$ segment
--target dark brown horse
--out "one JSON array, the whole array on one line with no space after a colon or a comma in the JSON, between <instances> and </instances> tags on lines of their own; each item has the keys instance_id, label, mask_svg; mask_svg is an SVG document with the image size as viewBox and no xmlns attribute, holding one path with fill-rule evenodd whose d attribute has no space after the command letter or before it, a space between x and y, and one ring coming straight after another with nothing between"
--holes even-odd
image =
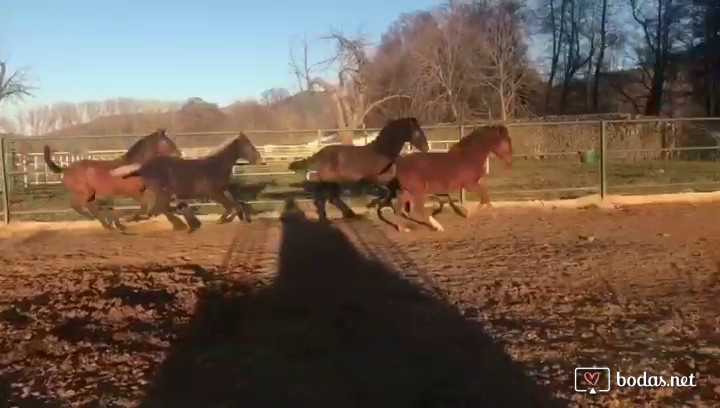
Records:
<instances>
[{"instance_id":1,"label":"dark brown horse","mask_svg":"<svg viewBox=\"0 0 720 408\"><path fill-rule=\"evenodd\" d=\"M97 199L122 196L131 197L141 204L141 209L134 215L133 219L138 220L141 213L145 212L142 199L143 193L142 182L138 177L124 179L110 175L110 170L120 166L132 164L142 164L155 157L164 156L180 157L181 153L174 142L166 135L165 129L158 129L157 131L144 137L131 146L123 155L113 160L84 160L76 161L66 168L62 168L52 161L50 147L44 145L44 160L47 166L53 173L63 173L63 184L71 194L71 207L82 216L91 219L97 219L106 229L112 229L114 224L120 229L124 229L115 215L111 217L107 214L101 216Z\"/></svg>"},{"instance_id":2,"label":"dark brown horse","mask_svg":"<svg viewBox=\"0 0 720 408\"><path fill-rule=\"evenodd\" d=\"M110 171L111 175L124 177L140 176L143 186L154 196L154 202L149 215L164 214L176 230L186 229L186 225L171 212L170 201L173 195L179 200L185 200L202 197L207 197L217 202L224 207L225 213L219 218L218 223L230 222L236 215L250 223L250 207L244 202L236 204L231 197L229 191L232 170L238 159L242 158L253 164L261 163L263 158L245 134L241 133L214 153L205 157L196 159L185 159L173 157L158 157L142 165L134 164L119 167ZM185 202L176 207L181 209L190 233L201 227L200 221L193 215L192 210Z\"/></svg>"},{"instance_id":3,"label":"dark brown horse","mask_svg":"<svg viewBox=\"0 0 720 408\"><path fill-rule=\"evenodd\" d=\"M404 145L408 142L422 152L427 152L429 148L427 139L417 119L412 116L390 121L383 127L374 141L364 146L342 145L332 145L324 147L311 157L293 162L288 166L291 171L307 170L306 180L316 182L314 193L314 200L320 219L325 220L326 216L325 206L328 200L344 213L344 217L351 217L355 214L340 198L340 182L357 182L361 181L374 185L384 185L389 179L383 175L393 164L399 155Z\"/></svg>"},{"instance_id":4,"label":"dark brown horse","mask_svg":"<svg viewBox=\"0 0 720 408\"><path fill-rule=\"evenodd\" d=\"M449 193L463 189L480 194L480 206L490 205L490 201L484 177L486 173L485 162L491 152L497 156L509 166L512 164L512 144L506 126L486 126L475 130L463 138L446 152L414 153L398 158L392 170L394 177L387 186L390 191L399 192L398 199L393 208L396 214L403 213L407 205L434 229L440 231L445 229L432 215L425 217L425 199L428 194L443 195L449 197ZM386 221L381 212L383 208L391 205L392 194L388 194L377 208L378 217ZM404 227L390 223L399 230L408 230Z\"/></svg>"}]
</instances>

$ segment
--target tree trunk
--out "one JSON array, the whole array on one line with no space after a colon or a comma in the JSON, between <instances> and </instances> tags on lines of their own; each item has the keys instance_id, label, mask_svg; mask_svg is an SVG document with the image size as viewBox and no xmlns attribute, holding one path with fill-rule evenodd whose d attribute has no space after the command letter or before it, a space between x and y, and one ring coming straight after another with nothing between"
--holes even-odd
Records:
<instances>
[{"instance_id":1,"label":"tree trunk","mask_svg":"<svg viewBox=\"0 0 720 408\"><path fill-rule=\"evenodd\" d=\"M599 85L602 67L604 60L604 56L606 45L606 38L607 30L606 26L607 16L607 0L603 0L602 7L601 23L600 42L600 47L596 64L593 84L592 97L592 106L594 114L599 112Z\"/></svg>"},{"instance_id":2,"label":"tree trunk","mask_svg":"<svg viewBox=\"0 0 720 408\"><path fill-rule=\"evenodd\" d=\"M561 13L561 23L557 25L555 11L555 4L554 0L550 0L550 15L552 34L552 57L550 67L549 77L546 88L545 103L545 110L547 114L550 109L552 91L558 66L560 52L561 52L562 31L564 11L566 0L562 0Z\"/></svg>"},{"instance_id":3,"label":"tree trunk","mask_svg":"<svg viewBox=\"0 0 720 408\"><path fill-rule=\"evenodd\" d=\"M667 58L669 53L669 43L668 39L670 26L668 11L671 0L666 4L664 0L659 0L658 5L655 55L655 60L653 64L653 75L650 92L645 108L645 115L659 115L662 109Z\"/></svg>"}]
</instances>

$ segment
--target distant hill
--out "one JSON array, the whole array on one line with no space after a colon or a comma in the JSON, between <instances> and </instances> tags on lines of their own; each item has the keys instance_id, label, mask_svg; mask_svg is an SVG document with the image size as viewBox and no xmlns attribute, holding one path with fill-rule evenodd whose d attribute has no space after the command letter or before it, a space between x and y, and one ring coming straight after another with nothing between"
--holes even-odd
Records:
<instances>
[{"instance_id":1,"label":"distant hill","mask_svg":"<svg viewBox=\"0 0 720 408\"><path fill-rule=\"evenodd\" d=\"M333 102L326 93L301 92L271 105L265 105L255 101L240 101L224 107L196 98L191 98L179 110L161 113L144 113L103 116L89 122L50 132L47 136L67 136L137 134L149 133L159 127L168 128L172 133L253 130L275 130L333 128L337 127Z\"/></svg>"}]
</instances>

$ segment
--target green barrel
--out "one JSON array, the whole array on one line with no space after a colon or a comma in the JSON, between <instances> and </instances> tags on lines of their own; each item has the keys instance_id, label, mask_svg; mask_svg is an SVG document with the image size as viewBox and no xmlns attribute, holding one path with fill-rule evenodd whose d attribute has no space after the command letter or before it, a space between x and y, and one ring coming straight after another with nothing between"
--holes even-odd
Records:
<instances>
[{"instance_id":1,"label":"green barrel","mask_svg":"<svg viewBox=\"0 0 720 408\"><path fill-rule=\"evenodd\" d=\"M599 160L599 152L595 149L591 149L583 152L581 158L582 162L586 164L596 164Z\"/></svg>"}]
</instances>

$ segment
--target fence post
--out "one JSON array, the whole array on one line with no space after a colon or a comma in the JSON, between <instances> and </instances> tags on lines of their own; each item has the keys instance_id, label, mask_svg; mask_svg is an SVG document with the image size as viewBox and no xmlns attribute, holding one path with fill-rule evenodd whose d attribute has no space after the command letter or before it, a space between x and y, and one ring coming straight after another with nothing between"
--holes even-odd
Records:
<instances>
[{"instance_id":1,"label":"fence post","mask_svg":"<svg viewBox=\"0 0 720 408\"><path fill-rule=\"evenodd\" d=\"M465 204L466 198L466 191L463 187L460 192L460 196L459 200L461 205ZM458 140L461 140L463 137L465 130L464 131L464 126L461 121L461 123L458 128L458 132L459 132L458 136Z\"/></svg>"},{"instance_id":2,"label":"fence post","mask_svg":"<svg viewBox=\"0 0 720 408\"><path fill-rule=\"evenodd\" d=\"M0 137L0 162L2 174L3 205L4 217L4 221L6 225L10 223L10 210L9 187L9 175L7 171L7 159L5 153L5 138Z\"/></svg>"},{"instance_id":3,"label":"fence post","mask_svg":"<svg viewBox=\"0 0 720 408\"><path fill-rule=\"evenodd\" d=\"M607 193L607 175L606 171L607 165L607 158L606 151L607 153L606 138L606 123L603 119L600 122L600 192L601 200L605 200Z\"/></svg>"}]
</instances>

